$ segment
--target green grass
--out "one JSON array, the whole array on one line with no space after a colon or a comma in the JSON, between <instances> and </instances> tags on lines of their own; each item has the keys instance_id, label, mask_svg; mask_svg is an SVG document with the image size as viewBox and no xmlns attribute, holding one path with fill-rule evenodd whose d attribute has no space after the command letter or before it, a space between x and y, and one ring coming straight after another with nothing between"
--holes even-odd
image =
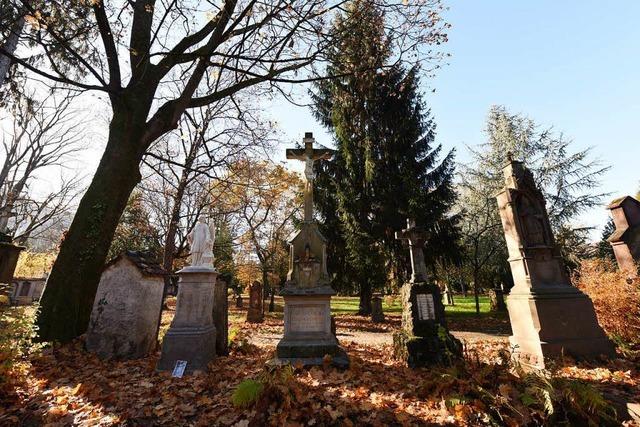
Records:
<instances>
[{"instance_id":1,"label":"green grass","mask_svg":"<svg viewBox=\"0 0 640 427\"><path fill-rule=\"evenodd\" d=\"M454 296L455 306L449 306L445 305L446 315L465 317L471 315L475 315L475 300L473 296ZM333 314L353 314L357 313L359 305L359 297L333 297L331 301L331 309ZM383 297L383 311L386 313L402 313L400 297L396 296L395 298ZM490 302L488 296L480 296L480 314L489 313L490 309Z\"/></svg>"},{"instance_id":2,"label":"green grass","mask_svg":"<svg viewBox=\"0 0 640 427\"><path fill-rule=\"evenodd\" d=\"M331 302L331 310L333 314L353 314L357 313L359 306L359 297L332 297ZM383 311L386 313L401 313L402 309L399 295L394 298L383 297Z\"/></svg>"}]
</instances>

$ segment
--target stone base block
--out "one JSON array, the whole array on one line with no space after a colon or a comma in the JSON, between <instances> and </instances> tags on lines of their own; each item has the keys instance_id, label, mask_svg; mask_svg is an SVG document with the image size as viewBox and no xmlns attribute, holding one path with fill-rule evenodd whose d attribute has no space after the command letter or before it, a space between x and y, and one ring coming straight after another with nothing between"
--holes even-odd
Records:
<instances>
[{"instance_id":1,"label":"stone base block","mask_svg":"<svg viewBox=\"0 0 640 427\"><path fill-rule=\"evenodd\" d=\"M278 344L276 350L276 358L271 362L275 364L285 364L289 363L293 365L300 363L304 366L315 366L323 364L323 360L326 355L330 355L332 365L341 368L349 368L349 359L345 351L339 345L336 339L332 337L331 339L309 340L300 340L282 339Z\"/></svg>"},{"instance_id":2,"label":"stone base block","mask_svg":"<svg viewBox=\"0 0 640 427\"><path fill-rule=\"evenodd\" d=\"M427 337L421 337L411 336L404 331L394 332L393 339L394 356L398 359L403 361L411 368L427 367L435 365L449 366L458 359L462 358L463 348L461 342L450 334L446 329L442 328L439 334Z\"/></svg>"},{"instance_id":3,"label":"stone base block","mask_svg":"<svg viewBox=\"0 0 640 427\"><path fill-rule=\"evenodd\" d=\"M545 368L545 359L550 359L565 355L581 359L591 359L601 356L615 356L615 348L598 323L593 305L589 297L572 286L564 286L539 290L526 290L520 293L515 288L507 299L507 303L513 335L509 338L515 358L525 365L540 368Z\"/></svg>"},{"instance_id":4,"label":"stone base block","mask_svg":"<svg viewBox=\"0 0 640 427\"><path fill-rule=\"evenodd\" d=\"M212 325L204 328L192 328L188 327L180 328L171 328L166 334L163 341L161 356L157 366L157 370L162 371L172 371L175 365L176 361L181 360L187 361L187 365L185 373L191 373L197 370L206 371L208 363L216 357L216 328Z\"/></svg>"}]
</instances>

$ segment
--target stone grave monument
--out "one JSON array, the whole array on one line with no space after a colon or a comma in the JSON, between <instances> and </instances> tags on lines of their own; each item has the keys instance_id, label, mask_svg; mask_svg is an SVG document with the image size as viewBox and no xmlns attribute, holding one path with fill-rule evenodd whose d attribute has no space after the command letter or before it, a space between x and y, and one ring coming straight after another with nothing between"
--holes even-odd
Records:
<instances>
[{"instance_id":1,"label":"stone grave monument","mask_svg":"<svg viewBox=\"0 0 640 427\"><path fill-rule=\"evenodd\" d=\"M218 277L215 283L214 292L214 298L213 313L214 325L216 329L216 354L219 356L225 356L229 354L228 347L228 288L227 281L219 277Z\"/></svg>"},{"instance_id":2,"label":"stone grave monument","mask_svg":"<svg viewBox=\"0 0 640 427\"><path fill-rule=\"evenodd\" d=\"M334 151L325 148L313 149L314 138L311 133L305 133L304 148L286 149L286 158L305 161L304 218L299 230L290 242L289 270L286 283L279 293L284 299L284 336L277 346L275 363L301 363L305 366L322 364L324 356L329 355L333 365L340 367L348 367L350 361L331 330L330 299L335 293L331 287L326 262L326 241L319 231L317 224L313 218L313 162L320 159L329 159Z\"/></svg>"},{"instance_id":3,"label":"stone grave monument","mask_svg":"<svg viewBox=\"0 0 640 427\"><path fill-rule=\"evenodd\" d=\"M576 357L589 357L614 354L614 347L598 324L593 305L590 298L571 284L558 249L555 244L546 209L543 195L536 185L532 174L521 162L513 160L509 155L509 160L504 169L505 187L497 196L498 205L507 245L511 270L515 284L506 300L513 334L510 339L516 357L526 366L544 368L546 358L567 354Z\"/></svg>"},{"instance_id":4,"label":"stone grave monument","mask_svg":"<svg viewBox=\"0 0 640 427\"><path fill-rule=\"evenodd\" d=\"M235 304L236 308L243 308L243 299L241 294L237 294L236 298L235 299Z\"/></svg>"},{"instance_id":5,"label":"stone grave monument","mask_svg":"<svg viewBox=\"0 0 640 427\"><path fill-rule=\"evenodd\" d=\"M385 318L382 306L382 299L380 294L374 294L372 298L372 309L371 318L374 323L383 323L385 320Z\"/></svg>"},{"instance_id":6,"label":"stone grave monument","mask_svg":"<svg viewBox=\"0 0 640 427\"><path fill-rule=\"evenodd\" d=\"M502 288L497 287L489 290L490 305L491 311L503 312L507 310L506 304L504 298L504 293Z\"/></svg>"},{"instance_id":7,"label":"stone grave monument","mask_svg":"<svg viewBox=\"0 0 640 427\"><path fill-rule=\"evenodd\" d=\"M608 205L616 228L614 232L608 239L612 246L620 270L628 274L630 278L634 278L638 276L638 265L640 262L640 201L630 196L626 196L615 200Z\"/></svg>"},{"instance_id":8,"label":"stone grave monument","mask_svg":"<svg viewBox=\"0 0 640 427\"><path fill-rule=\"evenodd\" d=\"M97 290L86 336L86 349L104 359L134 359L143 357L156 349L158 324L162 303L166 272L152 256L146 253L134 251L126 251L107 263L102 273Z\"/></svg>"},{"instance_id":9,"label":"stone grave monument","mask_svg":"<svg viewBox=\"0 0 640 427\"><path fill-rule=\"evenodd\" d=\"M412 271L411 280L402 286L401 295L403 309L401 330L393 334L394 356L405 362L410 368L424 367L434 365L448 365L462 356L462 344L452 335L447 330L442 300L439 286L428 278L423 250L427 235L424 229L416 226L414 220L407 219L407 229L396 232L396 239L408 241L410 250Z\"/></svg>"},{"instance_id":10,"label":"stone grave monument","mask_svg":"<svg viewBox=\"0 0 640 427\"><path fill-rule=\"evenodd\" d=\"M215 229L204 222L200 219L188 237L191 248L191 265L184 268L176 273L180 275L175 316L163 340L162 350L157 369L161 371L172 371L177 362L186 363L185 373L192 373L197 370L206 370L208 364L216 355L216 330L213 320L214 288L218 272L213 267L213 245L215 238Z\"/></svg>"},{"instance_id":11,"label":"stone grave monument","mask_svg":"<svg viewBox=\"0 0 640 427\"><path fill-rule=\"evenodd\" d=\"M12 242L11 236L1 231L0 232L0 283L11 283L17 264L20 252L25 249L25 247L16 245Z\"/></svg>"},{"instance_id":12,"label":"stone grave monument","mask_svg":"<svg viewBox=\"0 0 640 427\"><path fill-rule=\"evenodd\" d=\"M249 305L247 313L247 322L252 323L259 323L263 322L264 318L263 306L264 302L263 297L262 299L263 288L262 284L258 281L254 281L249 288Z\"/></svg>"}]
</instances>

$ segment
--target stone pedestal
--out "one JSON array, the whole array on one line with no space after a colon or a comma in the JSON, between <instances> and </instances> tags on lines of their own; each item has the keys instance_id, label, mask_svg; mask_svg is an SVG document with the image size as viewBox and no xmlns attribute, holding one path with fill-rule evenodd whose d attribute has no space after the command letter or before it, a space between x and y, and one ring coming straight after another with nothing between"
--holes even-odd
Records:
<instances>
[{"instance_id":1,"label":"stone pedestal","mask_svg":"<svg viewBox=\"0 0 640 427\"><path fill-rule=\"evenodd\" d=\"M381 296L376 294L372 298L372 311L371 318L374 323L383 323L385 320L385 318L382 306L382 300Z\"/></svg>"},{"instance_id":2,"label":"stone pedestal","mask_svg":"<svg viewBox=\"0 0 640 427\"><path fill-rule=\"evenodd\" d=\"M163 340L162 353L156 369L163 371L172 371L177 360L183 360L187 362L185 373L191 373L197 370L206 370L208 364L216 355L216 329L213 322L212 314L214 298L214 287L217 275L215 270L203 267L186 267L178 272L180 279L175 317Z\"/></svg>"},{"instance_id":3,"label":"stone pedestal","mask_svg":"<svg viewBox=\"0 0 640 427\"><path fill-rule=\"evenodd\" d=\"M590 358L601 355L611 356L615 354L614 347L598 324L593 305L589 297L571 285L559 251L555 244L542 193L536 186L531 173L521 162L510 160L504 170L506 187L497 197L509 255L509 261L515 285L506 301L513 333L510 339L515 355L525 366L544 368L546 359L565 355Z\"/></svg>"},{"instance_id":4,"label":"stone pedestal","mask_svg":"<svg viewBox=\"0 0 640 427\"><path fill-rule=\"evenodd\" d=\"M349 361L347 355L339 345L335 335L332 331L332 323L330 311L330 299L334 293L328 286L314 290L286 289L280 292L284 299L284 336L277 345L275 362L279 364L289 363L294 364L301 363L305 366L322 365L324 356L329 355L332 359L332 364L338 367L345 368L349 366Z\"/></svg>"},{"instance_id":5,"label":"stone pedestal","mask_svg":"<svg viewBox=\"0 0 640 427\"><path fill-rule=\"evenodd\" d=\"M403 361L411 368L424 367L435 365L449 365L462 356L462 344L447 331L444 313L444 306L441 300L440 290L437 285L424 283L408 283L403 286L401 293L403 309L402 329L393 335L394 349L394 356Z\"/></svg>"}]
</instances>

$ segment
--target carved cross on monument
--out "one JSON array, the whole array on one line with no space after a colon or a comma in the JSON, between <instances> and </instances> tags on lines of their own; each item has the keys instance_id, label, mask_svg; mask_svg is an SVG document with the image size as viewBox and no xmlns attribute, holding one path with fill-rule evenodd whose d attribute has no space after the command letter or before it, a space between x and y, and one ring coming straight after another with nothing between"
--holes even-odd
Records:
<instances>
[{"instance_id":1,"label":"carved cross on monument","mask_svg":"<svg viewBox=\"0 0 640 427\"><path fill-rule=\"evenodd\" d=\"M313 148L314 139L311 132L306 132L303 140L304 144L304 148L286 149L286 158L291 159L300 160L305 162L305 169L304 173L305 177L304 202L304 221L309 222L313 220L313 181L315 177L313 170L313 162L322 159L329 159L333 156L334 150L325 148L317 149Z\"/></svg>"},{"instance_id":2,"label":"carved cross on monument","mask_svg":"<svg viewBox=\"0 0 640 427\"><path fill-rule=\"evenodd\" d=\"M427 281L427 272L423 250L427 236L427 232L421 227L417 227L414 219L408 218L407 221L407 229L396 232L396 239L401 240L407 240L409 244L410 248L412 271L411 282L414 283Z\"/></svg>"}]
</instances>

